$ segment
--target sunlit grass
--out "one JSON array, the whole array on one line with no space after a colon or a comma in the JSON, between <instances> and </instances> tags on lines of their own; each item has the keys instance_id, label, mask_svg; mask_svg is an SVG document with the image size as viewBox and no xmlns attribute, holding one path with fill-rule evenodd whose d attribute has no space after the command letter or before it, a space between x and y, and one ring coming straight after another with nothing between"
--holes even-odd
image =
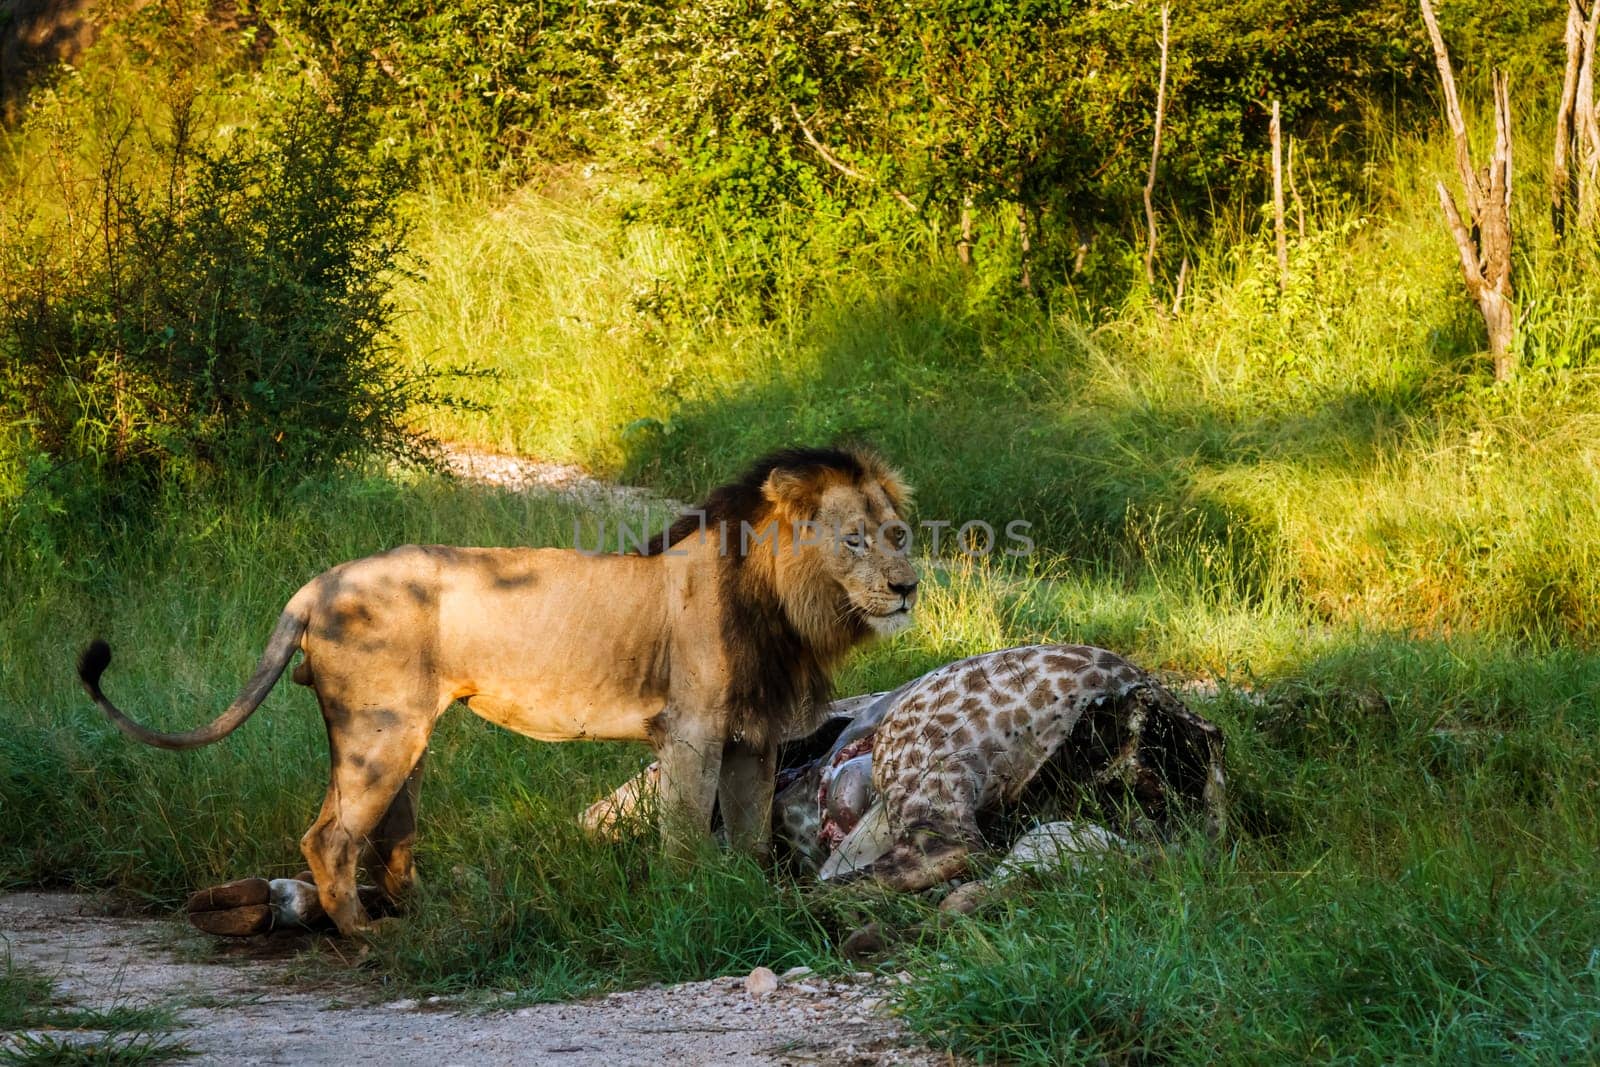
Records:
<instances>
[{"instance_id":1,"label":"sunlit grass","mask_svg":"<svg viewBox=\"0 0 1600 1067\"><path fill-rule=\"evenodd\" d=\"M1293 242L1288 289L1255 227L1224 228L1199 244L1183 309L1158 311L1148 295L1064 291L1049 305L1017 295L1007 222L984 215L978 268L963 272L917 223L874 244L800 216L757 285L726 241L695 244L643 210L653 191L602 165L559 170L516 192L438 176L410 202L423 277L400 281L400 345L410 360L494 369L471 387L484 409L421 416L443 438L570 462L693 498L771 446L865 437L907 471L924 520L1027 522L1039 550L1027 559L922 558L928 589L915 631L852 658L838 680L844 693L890 687L954 657L1044 639L1103 644L1175 677L1221 680L1196 706L1226 731L1234 835L1220 855L1175 857L1022 889L979 918L917 932L888 965L915 973L902 1007L925 1034L988 1060L1238 1062L1592 1061L1600 1031L1594 791L1599 780L1600 382L1591 364L1600 329L1600 284L1585 251L1548 246L1538 197L1519 204L1522 367L1512 384L1492 386L1431 186L1449 166L1444 144L1398 138L1374 150L1383 191L1361 203L1313 188L1307 238ZM110 729L79 691L71 664L81 642L101 633L118 651L106 688L141 718L171 729L207 720L235 693L285 598L327 565L402 543L568 544L576 508L419 477L362 476L205 496L172 491L151 527L96 513L101 535L50 482L30 489L15 428L2 428L6 490L0 654L0 882L105 889L168 911L194 887L246 875L291 875L326 781L325 738L311 694L287 684L227 743L183 756L136 747ZM879 916L905 929L930 918L926 904L805 888L732 857L710 855L688 876L657 865L649 842L596 846L576 833L575 815L649 758L642 746L532 743L452 709L436 732L423 793L419 907L374 944L373 969L413 989L509 989L531 999L774 966L840 967L836 946L854 925Z\"/></svg>"}]
</instances>

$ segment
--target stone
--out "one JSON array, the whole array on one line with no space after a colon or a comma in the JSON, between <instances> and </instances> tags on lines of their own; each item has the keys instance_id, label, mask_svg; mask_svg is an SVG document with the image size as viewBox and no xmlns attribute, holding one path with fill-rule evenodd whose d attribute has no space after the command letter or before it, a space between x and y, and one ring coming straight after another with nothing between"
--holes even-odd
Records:
<instances>
[{"instance_id":1,"label":"stone","mask_svg":"<svg viewBox=\"0 0 1600 1067\"><path fill-rule=\"evenodd\" d=\"M759 966L752 970L745 980L745 989L751 995L757 997L764 997L776 991L779 984L778 976L770 969L764 966Z\"/></svg>"}]
</instances>

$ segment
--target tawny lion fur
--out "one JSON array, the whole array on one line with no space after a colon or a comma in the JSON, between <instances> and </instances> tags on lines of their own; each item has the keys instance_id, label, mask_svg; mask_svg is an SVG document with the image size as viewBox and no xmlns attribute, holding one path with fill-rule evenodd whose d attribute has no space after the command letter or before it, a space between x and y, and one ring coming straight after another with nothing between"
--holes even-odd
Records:
<instances>
[{"instance_id":1,"label":"tawny lion fur","mask_svg":"<svg viewBox=\"0 0 1600 1067\"><path fill-rule=\"evenodd\" d=\"M297 650L305 654L293 678L314 688L328 729L332 769L323 809L300 843L328 914L346 936L368 923L356 891L357 865L366 856L391 897L400 898L415 880L412 858L422 760L437 717L456 699L493 723L541 740L644 740L655 746L660 764L664 844L672 855L687 855L707 833L717 795L733 846L760 853L768 846L776 743L824 709L831 670L850 647L908 625L917 579L894 529L908 492L897 475L869 452L809 448L773 454L710 496L699 519L692 512L640 554L599 556L558 549L408 546L333 567L292 595L250 680L227 710L209 725L186 733L159 734L128 718L103 695L98 682L111 657L105 642L92 643L79 662L80 675L93 700L126 733L144 743L181 750L220 741L244 722L264 699Z\"/></svg>"}]
</instances>

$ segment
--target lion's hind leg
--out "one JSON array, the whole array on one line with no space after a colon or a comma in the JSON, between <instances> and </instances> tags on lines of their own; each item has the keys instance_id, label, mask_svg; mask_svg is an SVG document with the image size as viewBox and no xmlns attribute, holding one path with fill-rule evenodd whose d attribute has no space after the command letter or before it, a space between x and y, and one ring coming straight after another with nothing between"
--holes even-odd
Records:
<instances>
[{"instance_id":1,"label":"lion's hind leg","mask_svg":"<svg viewBox=\"0 0 1600 1067\"><path fill-rule=\"evenodd\" d=\"M356 873L363 851L370 848L397 799L409 789L408 779L421 760L438 708L414 701L379 704L364 702L353 709L326 697L321 700L329 734L332 767L329 788L318 818L302 838L301 847L311 869L323 907L342 935L349 936L368 926L368 916L357 894ZM402 805L398 822L414 821L414 800ZM409 843L400 862L409 867ZM400 858L391 851L390 861Z\"/></svg>"},{"instance_id":2,"label":"lion's hind leg","mask_svg":"<svg viewBox=\"0 0 1600 1067\"><path fill-rule=\"evenodd\" d=\"M413 891L416 883L414 852L419 795L426 753L424 752L405 779L371 837L372 853L372 870L390 903L399 904Z\"/></svg>"}]
</instances>

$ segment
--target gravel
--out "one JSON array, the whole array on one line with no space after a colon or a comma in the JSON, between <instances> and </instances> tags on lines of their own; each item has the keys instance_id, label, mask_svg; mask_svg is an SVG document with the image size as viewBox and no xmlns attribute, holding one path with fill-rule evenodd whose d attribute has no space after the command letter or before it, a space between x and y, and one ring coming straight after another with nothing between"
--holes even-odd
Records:
<instances>
[{"instance_id":1,"label":"gravel","mask_svg":"<svg viewBox=\"0 0 1600 1067\"><path fill-rule=\"evenodd\" d=\"M43 972L77 1007L162 1006L174 1009L183 1027L170 1036L196 1053L187 1063L334 1065L375 1057L389 1065L425 1065L538 1063L582 1067L624 1067L651 1064L823 1064L874 1065L954 1063L949 1054L918 1047L883 1005L893 981L862 972L837 979L780 980L765 996L752 996L745 975L631 991L580 1001L487 1011L462 1011L446 998L382 1000L365 979L312 982L297 974L290 957L263 958L261 938L226 946L198 935L179 922L106 916L90 896L27 892L0 896L0 953ZM56 1036L86 1042L101 1036L80 1031Z\"/></svg>"}]
</instances>

